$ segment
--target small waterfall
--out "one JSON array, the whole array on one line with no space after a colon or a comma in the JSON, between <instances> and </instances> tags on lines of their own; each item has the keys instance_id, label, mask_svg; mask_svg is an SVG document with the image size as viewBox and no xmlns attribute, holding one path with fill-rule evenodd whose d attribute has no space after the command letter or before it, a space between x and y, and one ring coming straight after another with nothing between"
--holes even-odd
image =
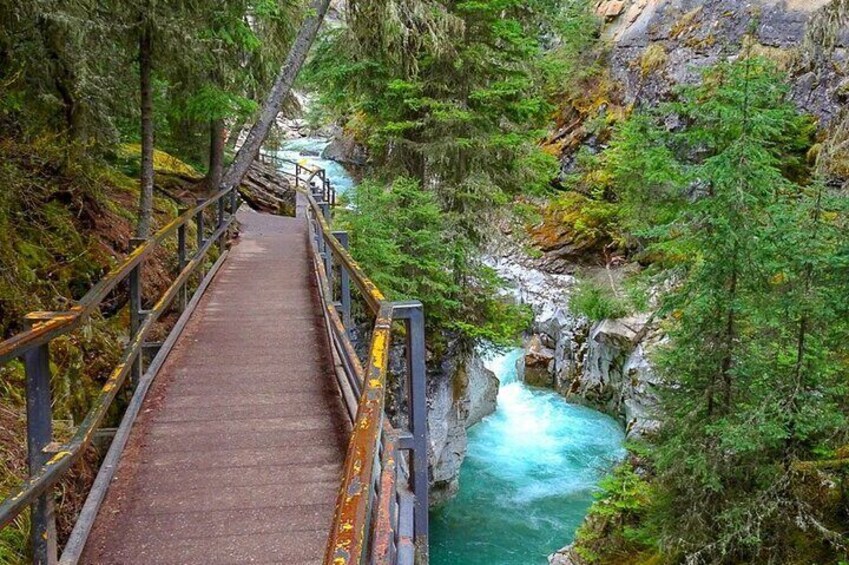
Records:
<instances>
[{"instance_id":1,"label":"small waterfall","mask_svg":"<svg viewBox=\"0 0 849 565\"><path fill-rule=\"evenodd\" d=\"M431 561L432 565L521 565L544 564L548 555L571 541L592 500L592 493L602 475L624 456L622 429L615 420L594 410L570 404L553 391L529 388L517 378L516 363L523 353L520 348L486 360L501 382L496 412L469 431L468 453L462 467L460 492L456 498L432 512Z\"/></svg>"}]
</instances>

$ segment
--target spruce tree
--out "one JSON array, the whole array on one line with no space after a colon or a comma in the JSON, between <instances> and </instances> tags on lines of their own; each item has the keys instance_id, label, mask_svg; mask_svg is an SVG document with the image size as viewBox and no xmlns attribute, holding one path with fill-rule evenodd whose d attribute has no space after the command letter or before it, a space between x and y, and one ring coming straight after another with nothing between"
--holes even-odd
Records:
<instances>
[{"instance_id":1,"label":"spruce tree","mask_svg":"<svg viewBox=\"0 0 849 565\"><path fill-rule=\"evenodd\" d=\"M607 158L617 180L627 215L637 213L659 196L660 205L647 219L626 219L633 225L641 225L655 252L675 267L676 286L664 303L670 340L656 360L669 385L662 399L663 430L655 453L659 494L653 513L661 546L667 554L685 556L687 563L791 563L802 546L832 555L847 543L832 507L816 497L829 496L811 485L816 481L813 460L840 447L846 440L846 339L845 304L847 267L845 195L831 193L805 175L804 151L811 143L812 124L790 103L786 83L770 62L746 56L707 70L700 85L682 89L676 102L640 116L621 129ZM663 115L677 114L684 127L671 131L662 126Z\"/></svg>"}]
</instances>

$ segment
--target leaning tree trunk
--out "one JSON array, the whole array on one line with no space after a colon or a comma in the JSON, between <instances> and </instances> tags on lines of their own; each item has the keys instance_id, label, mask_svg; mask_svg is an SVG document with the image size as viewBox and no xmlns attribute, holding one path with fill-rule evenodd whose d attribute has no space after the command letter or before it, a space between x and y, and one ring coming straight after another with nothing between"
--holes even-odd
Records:
<instances>
[{"instance_id":1,"label":"leaning tree trunk","mask_svg":"<svg viewBox=\"0 0 849 565\"><path fill-rule=\"evenodd\" d=\"M150 23L143 17L140 34L139 53L141 107L141 161L140 194L138 221L136 235L140 238L148 238L150 231L153 199L154 177L153 157L154 145L153 96L151 83L152 63L152 31Z\"/></svg>"},{"instance_id":2,"label":"leaning tree trunk","mask_svg":"<svg viewBox=\"0 0 849 565\"><path fill-rule=\"evenodd\" d=\"M260 147L265 140L281 108L283 101L290 92L294 82L304 62L328 9L330 0L313 0L307 10L307 16L300 28L297 36L277 77L274 85L262 108L259 118L250 131L244 143L238 152L234 161L225 174L222 185L225 188L231 188L241 183L258 154Z\"/></svg>"},{"instance_id":3,"label":"leaning tree trunk","mask_svg":"<svg viewBox=\"0 0 849 565\"><path fill-rule=\"evenodd\" d=\"M221 184L223 173L223 165L225 145L225 132L223 120L219 119L217 120L211 120L209 125L210 129L210 140L208 166L208 171L206 179L207 187L210 193L215 192Z\"/></svg>"}]
</instances>

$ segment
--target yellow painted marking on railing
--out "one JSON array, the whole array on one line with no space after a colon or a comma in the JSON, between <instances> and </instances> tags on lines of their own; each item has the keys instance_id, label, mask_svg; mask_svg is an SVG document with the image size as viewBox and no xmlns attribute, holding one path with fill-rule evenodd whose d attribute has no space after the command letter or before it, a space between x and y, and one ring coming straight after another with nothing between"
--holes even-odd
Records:
<instances>
[{"instance_id":1,"label":"yellow painted marking on railing","mask_svg":"<svg viewBox=\"0 0 849 565\"><path fill-rule=\"evenodd\" d=\"M58 463L62 459L72 454L71 451L64 450L56 453L45 465L48 466Z\"/></svg>"}]
</instances>

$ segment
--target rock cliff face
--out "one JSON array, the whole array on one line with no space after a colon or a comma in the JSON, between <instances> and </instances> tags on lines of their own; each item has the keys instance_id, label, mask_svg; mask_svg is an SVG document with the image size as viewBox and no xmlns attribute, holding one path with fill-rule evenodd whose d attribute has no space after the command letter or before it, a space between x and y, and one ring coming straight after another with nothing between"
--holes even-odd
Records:
<instances>
[{"instance_id":1,"label":"rock cliff face","mask_svg":"<svg viewBox=\"0 0 849 565\"><path fill-rule=\"evenodd\" d=\"M431 505L437 505L453 497L459 489L459 471L466 454L467 442L466 430L486 416L495 411L499 382L494 373L486 368L481 358L473 353L447 356L438 370L429 372L428 408L429 460L431 475Z\"/></svg>"},{"instance_id":2,"label":"rock cliff face","mask_svg":"<svg viewBox=\"0 0 849 565\"><path fill-rule=\"evenodd\" d=\"M746 44L744 36L750 34L755 42L748 47L755 53L772 58L794 74L793 96L800 107L827 122L835 117L841 103L840 84L845 79L838 70L845 65L849 43L849 33L839 36L833 60L837 65L830 68L807 69L793 65L794 49L803 44L808 24L812 17L833 2L829 0L635 0L628 2L617 0L606 0L598 4L598 10L609 22L604 35L612 41L613 50L611 66L615 79L622 82L626 103L664 99L669 96L676 84L691 83L699 79L699 70L726 58L736 56Z\"/></svg>"},{"instance_id":3,"label":"rock cliff face","mask_svg":"<svg viewBox=\"0 0 849 565\"><path fill-rule=\"evenodd\" d=\"M597 14L604 19L602 38L607 48L607 77L596 86L606 92L586 94L605 100L600 104L591 104L592 112L582 114L571 105L566 106L548 143L561 152L564 173L572 172L575 164L574 155L582 145L593 151L604 148L598 132L585 125L600 117L614 115L632 106L651 106L670 98L678 85L698 82L702 68L739 56L744 50L771 59L790 74L793 99L801 110L818 118L820 127L827 131L846 119L844 108L849 97L849 11L843 0L602 0L596 3Z\"/></svg>"},{"instance_id":4,"label":"rock cliff face","mask_svg":"<svg viewBox=\"0 0 849 565\"><path fill-rule=\"evenodd\" d=\"M792 97L801 110L817 117L824 131L844 117L841 113L849 95L849 25L849 9L837 10L846 0L602 0L596 3L597 14L604 19L602 37L607 47L607 102L596 108L599 115L611 114L615 107L652 106L671 98L678 85L696 83L704 67L739 56L745 50L772 59L791 76ZM516 288L516 298L531 305L537 313L534 334L526 344L527 353L519 368L529 385L552 387L574 400L586 403L622 419L631 437L653 432L657 426L654 415L659 381L648 360L663 338L648 315L592 323L569 312L569 293L574 281L566 275L552 275L550 252L544 262L522 258L514 251L496 255L492 266ZM561 150L563 171L572 172L577 150L583 146L593 151L604 149L603 139L584 125L597 117L567 106L550 141ZM559 265L557 272L574 271ZM827 58L821 55L826 46L830 49Z\"/></svg>"},{"instance_id":5,"label":"rock cliff face","mask_svg":"<svg viewBox=\"0 0 849 565\"><path fill-rule=\"evenodd\" d=\"M618 320L607 320L594 324L585 318L573 314L569 308L569 296L575 285L575 279L569 275L553 274L543 270L544 262L525 257L517 247L504 242L489 258L489 263L508 284L513 298L532 307L535 315L532 333L525 346L526 353L518 367L520 377L531 386L554 388L572 401L581 402L610 414L624 422L630 438L655 431L656 423L653 412L657 403L657 388L660 383L649 362L649 354L662 338L651 322L650 315L640 315Z\"/></svg>"}]
</instances>

